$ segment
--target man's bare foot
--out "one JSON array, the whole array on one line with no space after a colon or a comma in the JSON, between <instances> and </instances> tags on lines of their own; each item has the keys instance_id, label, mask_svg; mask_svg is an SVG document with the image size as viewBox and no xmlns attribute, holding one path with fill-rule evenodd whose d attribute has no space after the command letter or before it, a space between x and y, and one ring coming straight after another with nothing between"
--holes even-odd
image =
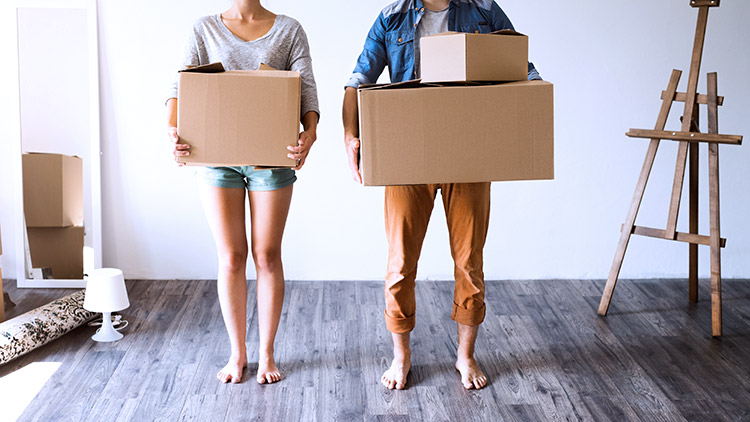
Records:
<instances>
[{"instance_id":1,"label":"man's bare foot","mask_svg":"<svg viewBox=\"0 0 750 422\"><path fill-rule=\"evenodd\" d=\"M480 369L475 359L473 358L463 358L459 357L455 366L461 375L461 382L466 389L480 389L487 385L488 380L484 374Z\"/></svg>"},{"instance_id":2,"label":"man's bare foot","mask_svg":"<svg viewBox=\"0 0 750 422\"><path fill-rule=\"evenodd\" d=\"M282 377L280 372L276 366L272 355L269 357L261 357L259 360L259 364L256 379L259 384L269 384L274 383L280 381Z\"/></svg>"},{"instance_id":3,"label":"man's bare foot","mask_svg":"<svg viewBox=\"0 0 750 422\"><path fill-rule=\"evenodd\" d=\"M381 379L381 383L387 388L392 390L393 388L400 390L404 389L406 386L407 377L411 367L410 359L404 359L406 360L398 359L394 359L390 368L386 370Z\"/></svg>"},{"instance_id":4,"label":"man's bare foot","mask_svg":"<svg viewBox=\"0 0 750 422\"><path fill-rule=\"evenodd\" d=\"M406 387L407 377L411 367L410 332L405 333L391 333L394 349L394 358L390 367L381 378L381 382L386 388L402 390Z\"/></svg>"},{"instance_id":5,"label":"man's bare foot","mask_svg":"<svg viewBox=\"0 0 750 422\"><path fill-rule=\"evenodd\" d=\"M243 375L243 373L247 366L247 360L245 356L239 357L239 358L232 356L225 367L220 370L217 374L219 381L223 383L240 383Z\"/></svg>"}]
</instances>

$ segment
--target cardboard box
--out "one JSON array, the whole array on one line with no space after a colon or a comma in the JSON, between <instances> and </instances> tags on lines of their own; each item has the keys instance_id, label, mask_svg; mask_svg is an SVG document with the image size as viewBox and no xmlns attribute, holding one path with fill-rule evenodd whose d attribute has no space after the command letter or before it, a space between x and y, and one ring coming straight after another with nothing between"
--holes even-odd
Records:
<instances>
[{"instance_id":1,"label":"cardboard box","mask_svg":"<svg viewBox=\"0 0 750 422\"><path fill-rule=\"evenodd\" d=\"M503 30L488 34L478 34L449 32L421 38L421 77L423 82L506 81L523 81L528 79L528 36L509 30Z\"/></svg>"},{"instance_id":2,"label":"cardboard box","mask_svg":"<svg viewBox=\"0 0 750 422\"><path fill-rule=\"evenodd\" d=\"M490 85L458 86L425 86L415 82L380 86L363 87L359 89L360 136L362 157L360 163L364 185L392 185L554 179L553 87L551 83L540 81L525 81Z\"/></svg>"},{"instance_id":3,"label":"cardboard box","mask_svg":"<svg viewBox=\"0 0 750 422\"><path fill-rule=\"evenodd\" d=\"M188 69L180 73L178 99L178 135L191 146L189 157L180 157L180 162L193 165L229 166L250 165L277 167L295 167L297 162L287 157L287 146L296 146L300 132L301 81L299 72L268 70L246 71L224 71L220 64L215 64Z\"/></svg>"},{"instance_id":4,"label":"cardboard box","mask_svg":"<svg viewBox=\"0 0 750 422\"><path fill-rule=\"evenodd\" d=\"M24 208L27 227L65 227L75 225L79 226L83 225L83 186L82 161L80 157L57 154L37 153L24 154L22 158L23 172Z\"/></svg>"},{"instance_id":5,"label":"cardboard box","mask_svg":"<svg viewBox=\"0 0 750 422\"><path fill-rule=\"evenodd\" d=\"M60 228L36 227L28 227L28 235L32 264L33 268L51 268L54 279L83 279L83 271L84 227L74 227Z\"/></svg>"}]
</instances>

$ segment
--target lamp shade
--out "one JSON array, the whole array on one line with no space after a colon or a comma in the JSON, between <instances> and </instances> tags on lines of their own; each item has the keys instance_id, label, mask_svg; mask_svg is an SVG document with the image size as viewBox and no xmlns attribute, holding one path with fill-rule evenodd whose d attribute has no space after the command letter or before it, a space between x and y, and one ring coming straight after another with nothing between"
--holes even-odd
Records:
<instances>
[{"instance_id":1,"label":"lamp shade","mask_svg":"<svg viewBox=\"0 0 750 422\"><path fill-rule=\"evenodd\" d=\"M116 312L128 308L130 304L127 293L123 273L121 270L112 268L105 268L101 269L95 269L88 274L88 278L83 307L87 310L94 312Z\"/></svg>"}]
</instances>

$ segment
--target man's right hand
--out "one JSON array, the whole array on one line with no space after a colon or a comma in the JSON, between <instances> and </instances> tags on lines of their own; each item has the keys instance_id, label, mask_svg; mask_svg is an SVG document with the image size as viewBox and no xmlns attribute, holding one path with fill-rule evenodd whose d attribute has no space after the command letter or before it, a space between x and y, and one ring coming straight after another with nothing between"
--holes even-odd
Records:
<instances>
[{"instance_id":1,"label":"man's right hand","mask_svg":"<svg viewBox=\"0 0 750 422\"><path fill-rule=\"evenodd\" d=\"M353 178L357 183L362 184L362 179L359 170L359 154L360 142L358 138L353 137L345 139L345 146L347 155L347 159Z\"/></svg>"},{"instance_id":2,"label":"man's right hand","mask_svg":"<svg viewBox=\"0 0 750 422\"><path fill-rule=\"evenodd\" d=\"M190 150L190 145L185 143L180 143L180 139L177 133L177 127L170 126L167 130L168 138L172 145L172 151L175 161L178 161L180 156L181 157L190 155L189 148ZM179 166L185 166L185 163L178 163Z\"/></svg>"}]
</instances>

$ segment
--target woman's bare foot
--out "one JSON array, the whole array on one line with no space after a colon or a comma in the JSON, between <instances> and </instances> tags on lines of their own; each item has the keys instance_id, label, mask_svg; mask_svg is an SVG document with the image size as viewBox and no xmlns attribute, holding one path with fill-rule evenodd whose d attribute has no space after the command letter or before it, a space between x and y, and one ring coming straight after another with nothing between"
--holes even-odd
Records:
<instances>
[{"instance_id":1,"label":"woman's bare foot","mask_svg":"<svg viewBox=\"0 0 750 422\"><path fill-rule=\"evenodd\" d=\"M475 359L471 358L459 357L455 366L461 375L461 382L466 389L480 389L487 385L488 380L479 367Z\"/></svg>"},{"instance_id":2,"label":"woman's bare foot","mask_svg":"<svg viewBox=\"0 0 750 422\"><path fill-rule=\"evenodd\" d=\"M394 389L403 390L406 386L407 377L411 367L410 358L405 360L399 359L393 359L390 369L386 370L381 379L381 383L388 389Z\"/></svg>"},{"instance_id":3,"label":"woman's bare foot","mask_svg":"<svg viewBox=\"0 0 750 422\"><path fill-rule=\"evenodd\" d=\"M217 374L219 381L223 383L240 383L243 375L243 373L247 366L247 361L246 357L236 357L232 356L225 367L220 370Z\"/></svg>"},{"instance_id":4,"label":"woman's bare foot","mask_svg":"<svg viewBox=\"0 0 750 422\"><path fill-rule=\"evenodd\" d=\"M256 379L259 384L269 384L274 383L280 381L282 377L280 372L276 366L272 355L269 357L261 357L259 360L259 364Z\"/></svg>"}]
</instances>

